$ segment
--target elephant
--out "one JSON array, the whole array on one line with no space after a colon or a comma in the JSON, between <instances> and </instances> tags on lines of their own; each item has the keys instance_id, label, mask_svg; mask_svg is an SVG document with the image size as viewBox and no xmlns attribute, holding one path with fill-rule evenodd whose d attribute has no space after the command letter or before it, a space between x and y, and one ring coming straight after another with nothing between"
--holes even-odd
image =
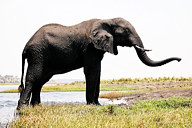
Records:
<instances>
[{"instance_id":1,"label":"elephant","mask_svg":"<svg viewBox=\"0 0 192 128\"><path fill-rule=\"evenodd\" d=\"M29 105L29 99L32 106L36 105L40 103L40 94L42 86L54 75L57 74L67 73L68 72L76 69L83 68L85 76L86 84L86 100L87 104L101 105L98 100L100 89L101 62L105 53L107 52L116 55L118 54L117 46L128 47L134 47L139 58L145 65L153 67L160 66L175 60L179 62L182 58L173 57L159 61L152 60L147 56L146 52L150 50L144 48L142 41L137 33L135 29L130 22L122 18L118 17L119 18L105 19L91 19L72 26L65 26L58 24L48 24L41 27L30 39L25 46L22 55L22 69L21 84L18 88L20 92L20 97L17 108L19 110L24 106ZM28 66L25 81L25 85L24 87L23 80L25 62L27 58Z\"/></svg>"}]
</instances>

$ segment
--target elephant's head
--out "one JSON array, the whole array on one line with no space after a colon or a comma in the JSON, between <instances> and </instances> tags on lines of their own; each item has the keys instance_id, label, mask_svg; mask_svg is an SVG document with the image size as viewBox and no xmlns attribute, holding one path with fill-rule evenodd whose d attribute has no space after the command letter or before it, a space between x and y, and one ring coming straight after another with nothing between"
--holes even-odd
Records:
<instances>
[{"instance_id":1,"label":"elephant's head","mask_svg":"<svg viewBox=\"0 0 192 128\"><path fill-rule=\"evenodd\" d=\"M146 51L150 51L145 49L144 50L144 46L139 36L133 26L127 21L121 18L114 18L116 19L99 20L94 23L91 32L91 36L90 36L93 41L95 48L117 55L118 53L117 46L127 46L132 47L133 45L141 61L145 64L149 66L160 66L165 64L171 61L175 60L179 61L182 59L175 57L170 58L160 61L154 61L149 58L146 53Z\"/></svg>"}]
</instances>

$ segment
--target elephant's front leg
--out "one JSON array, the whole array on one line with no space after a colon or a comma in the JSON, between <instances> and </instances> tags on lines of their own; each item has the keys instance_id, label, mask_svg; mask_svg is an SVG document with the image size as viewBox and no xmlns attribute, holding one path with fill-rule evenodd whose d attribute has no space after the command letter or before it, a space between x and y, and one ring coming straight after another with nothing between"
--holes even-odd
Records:
<instances>
[{"instance_id":1,"label":"elephant's front leg","mask_svg":"<svg viewBox=\"0 0 192 128\"><path fill-rule=\"evenodd\" d=\"M100 105L99 101L98 100L100 88L100 78L101 66L101 62L97 62L97 64L86 66L84 67L84 71L86 79L86 98L87 104L93 104Z\"/></svg>"}]
</instances>

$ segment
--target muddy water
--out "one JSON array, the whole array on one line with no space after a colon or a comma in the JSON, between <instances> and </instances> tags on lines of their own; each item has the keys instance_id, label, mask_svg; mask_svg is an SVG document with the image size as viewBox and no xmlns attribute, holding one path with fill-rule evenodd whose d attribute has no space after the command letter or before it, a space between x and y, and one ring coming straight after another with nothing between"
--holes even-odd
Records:
<instances>
[{"instance_id":1,"label":"muddy water","mask_svg":"<svg viewBox=\"0 0 192 128\"><path fill-rule=\"evenodd\" d=\"M79 92L42 92L41 95L41 101L43 104L58 103L56 104L65 103L82 104L86 104L85 91L81 91ZM14 114L17 104L19 98L19 94L17 93L0 93L0 127L6 126L6 124L14 119ZM114 101L111 101L107 99L102 98L102 100L100 97L99 101L102 105L113 104L120 104L125 102L123 101L118 100L118 102ZM0 91L11 89L15 89L19 87L15 85L1 85L0 87ZM99 93L108 93L109 91L103 91Z\"/></svg>"}]
</instances>

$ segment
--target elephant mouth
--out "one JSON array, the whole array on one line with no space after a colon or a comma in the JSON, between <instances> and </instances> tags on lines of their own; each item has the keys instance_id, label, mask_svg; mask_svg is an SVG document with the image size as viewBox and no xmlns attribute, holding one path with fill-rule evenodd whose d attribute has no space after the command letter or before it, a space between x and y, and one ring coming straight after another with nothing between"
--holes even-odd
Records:
<instances>
[{"instance_id":1,"label":"elephant mouth","mask_svg":"<svg viewBox=\"0 0 192 128\"><path fill-rule=\"evenodd\" d=\"M148 52L153 50L150 49L145 49L137 45L134 46L134 47L144 52L147 51Z\"/></svg>"}]
</instances>

